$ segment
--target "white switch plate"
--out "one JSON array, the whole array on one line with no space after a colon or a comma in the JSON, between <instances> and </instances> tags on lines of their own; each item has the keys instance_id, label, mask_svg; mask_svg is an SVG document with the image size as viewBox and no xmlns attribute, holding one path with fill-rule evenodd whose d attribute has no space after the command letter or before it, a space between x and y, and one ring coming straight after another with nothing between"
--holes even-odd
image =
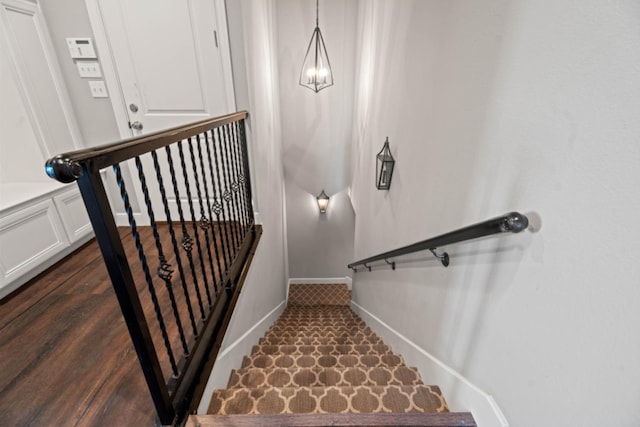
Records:
<instances>
[{"instance_id":1,"label":"white switch plate","mask_svg":"<svg viewBox=\"0 0 640 427\"><path fill-rule=\"evenodd\" d=\"M77 61L76 64L80 77L91 78L98 78L102 77L100 66L98 61Z\"/></svg>"},{"instance_id":2,"label":"white switch plate","mask_svg":"<svg viewBox=\"0 0 640 427\"><path fill-rule=\"evenodd\" d=\"M76 59L80 58L89 59L95 58L97 57L94 49L92 39L90 38L66 38L67 44L71 58Z\"/></svg>"},{"instance_id":3,"label":"white switch plate","mask_svg":"<svg viewBox=\"0 0 640 427\"><path fill-rule=\"evenodd\" d=\"M101 80L97 81L89 81L89 85L91 92L92 96L95 98L108 98L108 94L106 89L105 82Z\"/></svg>"}]
</instances>

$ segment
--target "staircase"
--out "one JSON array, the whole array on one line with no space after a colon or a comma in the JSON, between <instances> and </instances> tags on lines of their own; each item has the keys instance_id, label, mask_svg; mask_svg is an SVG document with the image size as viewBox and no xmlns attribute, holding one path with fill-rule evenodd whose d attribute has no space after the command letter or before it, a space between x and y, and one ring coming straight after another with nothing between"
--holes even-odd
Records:
<instances>
[{"instance_id":1,"label":"staircase","mask_svg":"<svg viewBox=\"0 0 640 427\"><path fill-rule=\"evenodd\" d=\"M240 369L232 370L226 390L215 390L207 412L216 416L201 416L191 420L193 426L236 425L431 425L435 426L460 425L471 426L475 424L470 414L448 414L448 408L438 386L424 384L416 368L406 366L402 357L394 353L350 308L350 292L345 284L290 285L287 307L281 316L253 348L251 354L244 357Z\"/></svg>"}]
</instances>

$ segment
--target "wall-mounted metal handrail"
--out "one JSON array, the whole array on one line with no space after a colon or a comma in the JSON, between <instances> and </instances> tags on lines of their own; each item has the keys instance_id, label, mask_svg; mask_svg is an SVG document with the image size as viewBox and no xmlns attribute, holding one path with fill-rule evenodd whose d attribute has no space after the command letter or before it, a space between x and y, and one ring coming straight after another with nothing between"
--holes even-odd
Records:
<instances>
[{"instance_id":1,"label":"wall-mounted metal handrail","mask_svg":"<svg viewBox=\"0 0 640 427\"><path fill-rule=\"evenodd\" d=\"M445 252L440 254L435 250L439 247L500 233L510 232L517 233L527 228L528 224L528 218L523 214L516 212L512 212L502 216L491 219L425 240L406 246L370 257L348 264L348 268L350 268L357 272L358 266L363 266L367 268L371 271L371 263L378 261L384 261L388 264L390 264L388 260L394 258L420 251L429 250L442 262L445 267L449 265L449 255ZM395 261L393 265L395 268Z\"/></svg>"}]
</instances>

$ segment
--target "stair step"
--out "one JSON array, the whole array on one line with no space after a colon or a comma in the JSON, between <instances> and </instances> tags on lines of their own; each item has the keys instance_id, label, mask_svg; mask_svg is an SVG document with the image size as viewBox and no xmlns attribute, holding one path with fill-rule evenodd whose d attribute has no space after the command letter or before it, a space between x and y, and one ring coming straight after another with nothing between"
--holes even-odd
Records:
<instances>
[{"instance_id":1,"label":"stair step","mask_svg":"<svg viewBox=\"0 0 640 427\"><path fill-rule=\"evenodd\" d=\"M416 368L400 365L402 366L367 368L360 367L344 368L273 368L265 369L247 368L232 371L227 388L287 387L313 387L336 386L373 386L396 385L418 385L423 384Z\"/></svg>"},{"instance_id":2,"label":"stair step","mask_svg":"<svg viewBox=\"0 0 640 427\"><path fill-rule=\"evenodd\" d=\"M351 367L391 367L404 365L403 357L390 353L387 354L355 355L351 354L335 356L331 355L314 356L308 355L279 355L275 356L267 355L251 355L243 357L241 368L259 368L259 369L280 367L281 368L308 368L317 367L321 368L332 367L346 368Z\"/></svg>"},{"instance_id":3,"label":"stair step","mask_svg":"<svg viewBox=\"0 0 640 427\"><path fill-rule=\"evenodd\" d=\"M371 335L369 336L358 336L336 337L276 337L260 338L259 343L261 345L330 345L353 344L384 344L381 338L375 335Z\"/></svg>"},{"instance_id":4,"label":"stair step","mask_svg":"<svg viewBox=\"0 0 640 427\"><path fill-rule=\"evenodd\" d=\"M358 354L358 355L371 354L385 354L392 353L390 346L383 344L360 344L356 345L350 344L343 344L339 345L256 345L252 347L251 355L278 355L282 354L295 355L310 355L314 356L329 355Z\"/></svg>"},{"instance_id":5,"label":"stair step","mask_svg":"<svg viewBox=\"0 0 640 427\"><path fill-rule=\"evenodd\" d=\"M319 320L317 319L305 321L300 321L282 320L282 319L275 322L271 327L284 327L294 325L297 327L365 327L367 326L365 322L361 320L351 320L347 321L332 319Z\"/></svg>"},{"instance_id":6,"label":"stair step","mask_svg":"<svg viewBox=\"0 0 640 427\"><path fill-rule=\"evenodd\" d=\"M417 413L337 414L289 414L267 415L190 415L185 427L226 427L230 426L243 427L307 427L330 426L340 427L355 426L382 427L412 426L431 427L448 427L455 426L478 427L471 413L465 412L449 412L445 413Z\"/></svg>"},{"instance_id":7,"label":"stair step","mask_svg":"<svg viewBox=\"0 0 640 427\"><path fill-rule=\"evenodd\" d=\"M290 302L283 312L283 315L296 314L307 314L311 313L316 314L324 314L331 313L337 315L344 315L353 316L357 314L351 310L350 306L323 305L307 306L292 305Z\"/></svg>"},{"instance_id":8,"label":"stair step","mask_svg":"<svg viewBox=\"0 0 640 427\"><path fill-rule=\"evenodd\" d=\"M363 335L369 335L375 333L368 327L338 327L334 328L330 327L319 328L313 327L297 327L293 326L291 327L271 327L265 334L265 336L313 336L346 336L358 334Z\"/></svg>"},{"instance_id":9,"label":"stair step","mask_svg":"<svg viewBox=\"0 0 640 427\"><path fill-rule=\"evenodd\" d=\"M425 385L409 386L391 386L323 387L311 387L281 388L275 387L244 389L215 390L207 413L220 415L243 414L321 413L323 412L340 413L423 412L448 412L447 406L438 387Z\"/></svg>"}]
</instances>

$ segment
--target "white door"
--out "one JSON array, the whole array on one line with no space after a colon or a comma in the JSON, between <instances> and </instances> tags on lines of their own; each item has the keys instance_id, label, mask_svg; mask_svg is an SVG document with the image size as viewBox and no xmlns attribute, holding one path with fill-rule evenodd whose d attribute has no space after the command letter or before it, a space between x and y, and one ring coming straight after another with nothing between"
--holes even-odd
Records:
<instances>
[{"instance_id":1,"label":"white door","mask_svg":"<svg viewBox=\"0 0 640 427\"><path fill-rule=\"evenodd\" d=\"M123 137L140 135L195 121L235 111L235 105L229 55L224 2L219 0L88 0L87 5L92 16L94 27L98 48L110 50L99 54L106 69L111 65L116 75L112 78L106 73L107 84L117 117L122 121L119 125ZM129 133L129 125L122 120L135 124L133 131ZM99 14L100 23L96 22L95 11ZM112 64L105 64L109 58L113 60ZM99 40L103 35L107 40Z\"/></svg>"},{"instance_id":2,"label":"white door","mask_svg":"<svg viewBox=\"0 0 640 427\"><path fill-rule=\"evenodd\" d=\"M212 117L223 115L235 111L235 105L226 22L224 0L87 0L87 5L109 93L122 138L129 138ZM159 190L150 185L149 191L157 219L165 220ZM177 216L176 197L167 193L173 218ZM152 173L153 165L149 155L142 157L145 172ZM136 186L135 192L142 212L146 211L141 190ZM181 203L186 211L185 187L180 185ZM148 223L146 214L137 215L140 224ZM137 170L129 163L130 174L135 175ZM159 151L161 162L165 160L164 151ZM190 172L189 181L194 180Z\"/></svg>"}]
</instances>

